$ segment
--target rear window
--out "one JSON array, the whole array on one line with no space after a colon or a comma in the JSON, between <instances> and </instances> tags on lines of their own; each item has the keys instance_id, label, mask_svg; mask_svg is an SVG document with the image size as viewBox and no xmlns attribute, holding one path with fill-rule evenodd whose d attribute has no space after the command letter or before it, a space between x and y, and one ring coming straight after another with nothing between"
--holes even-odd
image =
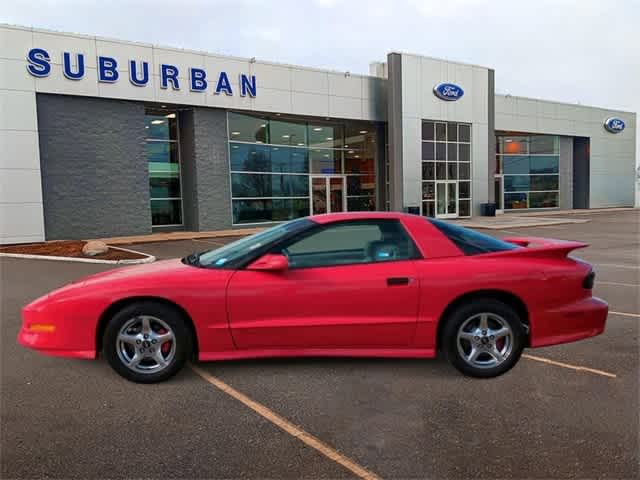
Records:
<instances>
[{"instance_id":1,"label":"rear window","mask_svg":"<svg viewBox=\"0 0 640 480\"><path fill-rule=\"evenodd\" d=\"M520 247L515 245L487 235L479 233L473 230L431 218L427 220L439 230L461 250L466 255L474 255L486 253L512 250Z\"/></svg>"}]
</instances>

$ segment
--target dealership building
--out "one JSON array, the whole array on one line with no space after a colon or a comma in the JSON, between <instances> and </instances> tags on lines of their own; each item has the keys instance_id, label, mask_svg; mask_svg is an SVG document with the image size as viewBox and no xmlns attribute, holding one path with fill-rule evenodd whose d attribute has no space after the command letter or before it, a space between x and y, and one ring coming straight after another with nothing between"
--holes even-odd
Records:
<instances>
[{"instance_id":1,"label":"dealership building","mask_svg":"<svg viewBox=\"0 0 640 480\"><path fill-rule=\"evenodd\" d=\"M0 244L62 239L137 235L176 230L203 231L265 225L311 214L363 210L402 210L440 218L479 216L485 204L495 204L499 213L541 210L633 206L635 199L636 113L496 94L494 69L397 52L389 53L384 61L372 63L368 76L80 35L3 25L0 32Z\"/></svg>"}]
</instances>

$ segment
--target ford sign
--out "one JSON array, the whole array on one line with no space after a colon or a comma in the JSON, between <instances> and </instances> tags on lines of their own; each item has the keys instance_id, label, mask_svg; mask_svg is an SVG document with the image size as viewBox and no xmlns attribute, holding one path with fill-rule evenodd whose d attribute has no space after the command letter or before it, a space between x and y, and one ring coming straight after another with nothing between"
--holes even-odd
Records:
<instances>
[{"instance_id":1,"label":"ford sign","mask_svg":"<svg viewBox=\"0 0 640 480\"><path fill-rule=\"evenodd\" d=\"M464 94L464 90L459 86L454 84L448 83L441 83L436 85L433 90L435 95L439 98L446 101L456 101L460 99Z\"/></svg>"},{"instance_id":2,"label":"ford sign","mask_svg":"<svg viewBox=\"0 0 640 480\"><path fill-rule=\"evenodd\" d=\"M625 128L625 123L622 119L614 117L607 118L604 123L604 126L606 130L612 133L618 133L622 132Z\"/></svg>"}]
</instances>

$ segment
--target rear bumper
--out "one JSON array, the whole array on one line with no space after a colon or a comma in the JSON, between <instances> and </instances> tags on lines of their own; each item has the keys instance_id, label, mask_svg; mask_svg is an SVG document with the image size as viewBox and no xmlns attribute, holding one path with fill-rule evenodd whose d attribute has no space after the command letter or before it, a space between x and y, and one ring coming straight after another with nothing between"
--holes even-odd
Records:
<instances>
[{"instance_id":1,"label":"rear bumper","mask_svg":"<svg viewBox=\"0 0 640 480\"><path fill-rule=\"evenodd\" d=\"M590 297L574 303L566 305L556 309L540 312L536 317L531 319L530 347L540 347L571 342L599 335L604 332L608 311L608 303L596 297Z\"/></svg>"}]
</instances>

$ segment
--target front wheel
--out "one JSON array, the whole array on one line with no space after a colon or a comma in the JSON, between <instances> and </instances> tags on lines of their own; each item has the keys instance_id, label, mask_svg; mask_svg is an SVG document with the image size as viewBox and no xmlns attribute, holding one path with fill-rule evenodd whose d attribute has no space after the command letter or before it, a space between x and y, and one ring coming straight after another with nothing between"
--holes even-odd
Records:
<instances>
[{"instance_id":1,"label":"front wheel","mask_svg":"<svg viewBox=\"0 0 640 480\"><path fill-rule=\"evenodd\" d=\"M506 372L514 366L520 358L525 342L525 332L520 319L515 310L505 303L492 299L481 299L459 307L446 319L442 338L444 351L449 362L462 373L469 376L485 378L497 376Z\"/></svg>"},{"instance_id":2,"label":"front wheel","mask_svg":"<svg viewBox=\"0 0 640 480\"><path fill-rule=\"evenodd\" d=\"M103 340L103 349L106 359L114 370L128 380L140 383L154 383L166 380L177 373L183 366L188 356L190 341L189 331L180 312L169 306L149 301L134 303L123 308L112 317L106 327Z\"/></svg>"}]
</instances>

